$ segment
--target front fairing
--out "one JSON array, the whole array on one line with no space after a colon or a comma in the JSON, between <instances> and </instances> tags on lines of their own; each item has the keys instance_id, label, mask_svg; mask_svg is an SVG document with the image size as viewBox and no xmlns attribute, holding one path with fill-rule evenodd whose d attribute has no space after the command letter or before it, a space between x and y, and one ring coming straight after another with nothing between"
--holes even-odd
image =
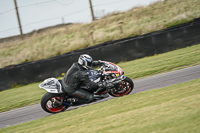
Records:
<instances>
[{"instance_id":1,"label":"front fairing","mask_svg":"<svg viewBox=\"0 0 200 133\"><path fill-rule=\"evenodd\" d=\"M115 76L121 78L123 77L124 79L124 73L122 69L120 67L113 63L105 61L103 61L104 63L104 65L98 70L91 69L87 71L88 75L89 75L89 79L92 81L97 83L98 82L99 82L102 76L101 74L105 75L103 76L108 75L113 75L115 78ZM101 71L100 73L98 72ZM102 72L104 73L101 73Z\"/></svg>"},{"instance_id":2,"label":"front fairing","mask_svg":"<svg viewBox=\"0 0 200 133\"><path fill-rule=\"evenodd\" d=\"M102 73L107 74L115 74L117 76L125 74L124 73L122 69L120 67L113 63L109 62L106 62L105 60L105 64L108 69L109 70L106 70Z\"/></svg>"}]
</instances>

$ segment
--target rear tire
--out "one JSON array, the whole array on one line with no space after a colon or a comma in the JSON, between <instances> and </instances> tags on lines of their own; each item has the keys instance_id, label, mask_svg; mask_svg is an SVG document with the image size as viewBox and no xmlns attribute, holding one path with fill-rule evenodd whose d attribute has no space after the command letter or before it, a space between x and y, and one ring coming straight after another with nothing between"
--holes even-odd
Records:
<instances>
[{"instance_id":1,"label":"rear tire","mask_svg":"<svg viewBox=\"0 0 200 133\"><path fill-rule=\"evenodd\" d=\"M49 113L57 113L65 111L67 108L63 105L62 105L58 107L54 107L53 104L52 100L54 99L61 100L62 98L61 94L48 93L48 92L42 97L41 102L41 106L43 110Z\"/></svg>"},{"instance_id":2,"label":"rear tire","mask_svg":"<svg viewBox=\"0 0 200 133\"><path fill-rule=\"evenodd\" d=\"M123 82L118 84L124 89L122 90L117 90L117 88L112 89L109 93L110 95L114 97L118 97L130 94L132 91L134 87L134 83L133 82L130 78L127 77L122 81Z\"/></svg>"}]
</instances>

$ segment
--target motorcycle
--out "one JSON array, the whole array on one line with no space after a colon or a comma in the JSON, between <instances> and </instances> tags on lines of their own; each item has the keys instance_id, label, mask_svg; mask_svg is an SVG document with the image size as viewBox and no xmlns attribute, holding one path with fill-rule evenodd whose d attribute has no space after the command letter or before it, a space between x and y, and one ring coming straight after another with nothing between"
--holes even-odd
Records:
<instances>
[{"instance_id":1,"label":"motorcycle","mask_svg":"<svg viewBox=\"0 0 200 133\"><path fill-rule=\"evenodd\" d=\"M114 97L120 97L126 95L127 95L133 91L134 85L133 81L129 78L125 76L123 71L120 67L113 63L105 61L102 62L104 62L102 66L97 70L93 69L88 70L89 79L94 82L97 83L104 81L109 86L104 88L99 88L94 92L93 92L95 100L94 101L100 100L106 98L105 95L110 96L110 95ZM67 98L73 98L73 97L64 92L62 88L62 84L61 80L58 80L54 78L49 78L45 80L38 86L42 89L46 90L48 92L42 97L41 102L41 106L43 110L49 113L57 113L65 111L65 110L71 106L76 106L78 105L73 105L73 103L68 102ZM80 88L87 90L84 85Z\"/></svg>"}]
</instances>

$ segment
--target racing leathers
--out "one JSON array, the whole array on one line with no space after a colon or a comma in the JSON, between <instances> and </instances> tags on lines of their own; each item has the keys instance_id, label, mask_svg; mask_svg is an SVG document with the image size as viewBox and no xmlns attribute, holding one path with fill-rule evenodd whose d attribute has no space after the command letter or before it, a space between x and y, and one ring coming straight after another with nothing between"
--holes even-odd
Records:
<instances>
[{"instance_id":1,"label":"racing leathers","mask_svg":"<svg viewBox=\"0 0 200 133\"><path fill-rule=\"evenodd\" d=\"M97 90L99 87L99 85L97 83L93 82L90 80L86 69L81 66L81 65L77 63L73 63L73 64L69 70L67 72L62 80L62 83L64 91L68 93L70 96L74 96L74 97L78 98L78 103L81 104L89 103L93 101L94 100L94 96L90 92L85 90L80 87L82 86L86 86L88 90L93 91ZM97 66L102 64L101 63L100 61L93 61L93 66Z\"/></svg>"}]
</instances>

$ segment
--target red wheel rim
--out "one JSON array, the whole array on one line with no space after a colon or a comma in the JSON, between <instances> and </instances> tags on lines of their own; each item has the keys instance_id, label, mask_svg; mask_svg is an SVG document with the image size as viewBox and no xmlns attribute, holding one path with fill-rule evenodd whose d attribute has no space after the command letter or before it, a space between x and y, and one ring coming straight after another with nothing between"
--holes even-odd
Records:
<instances>
[{"instance_id":1,"label":"red wheel rim","mask_svg":"<svg viewBox=\"0 0 200 133\"><path fill-rule=\"evenodd\" d=\"M46 104L46 107L49 111L54 112L58 112L62 111L65 107L65 106L56 107L56 108L52 106L53 102L52 104L53 99L63 99L59 97L54 97L50 99L49 99Z\"/></svg>"},{"instance_id":2,"label":"red wheel rim","mask_svg":"<svg viewBox=\"0 0 200 133\"><path fill-rule=\"evenodd\" d=\"M130 83L126 81L122 81L125 83L121 84L122 83L118 84L125 90L121 91L117 91L117 93L113 91L111 91L112 95L116 96L117 97L122 96L127 94L131 91L132 87Z\"/></svg>"}]
</instances>

